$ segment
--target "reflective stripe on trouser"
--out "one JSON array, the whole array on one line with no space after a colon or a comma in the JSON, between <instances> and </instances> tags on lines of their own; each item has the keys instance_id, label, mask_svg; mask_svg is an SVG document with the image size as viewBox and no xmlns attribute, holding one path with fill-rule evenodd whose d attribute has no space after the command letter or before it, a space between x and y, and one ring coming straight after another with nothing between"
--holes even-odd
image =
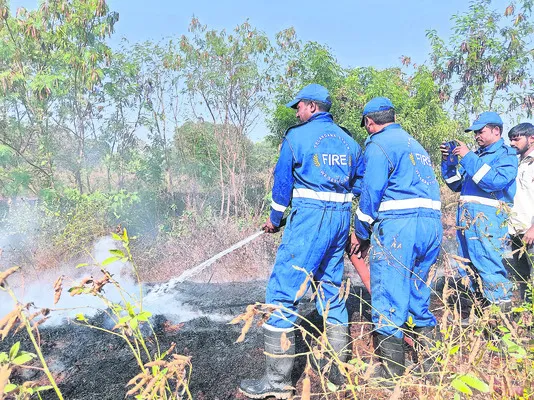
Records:
<instances>
[{"instance_id":1,"label":"reflective stripe on trouser","mask_svg":"<svg viewBox=\"0 0 534 400\"><path fill-rule=\"evenodd\" d=\"M426 283L430 269L435 262L439 254L442 236L442 227L440 219L433 216L401 216L394 219L388 218L380 221L374 226L371 238L370 270L371 282L372 318L378 333L385 335L391 335L401 338L403 334L400 328L411 316L414 324L418 327L436 326L436 319L429 309L431 292Z\"/></svg>"},{"instance_id":2,"label":"reflective stripe on trouser","mask_svg":"<svg viewBox=\"0 0 534 400\"><path fill-rule=\"evenodd\" d=\"M502 209L497 215L498 209L487 205L466 203L458 207L457 224L460 228L457 232L457 238L459 245L459 255L470 260L476 277L471 276L471 290L475 290L473 285L478 286L476 280L480 278L482 285L481 291L486 299L493 303L509 300L512 294L512 283L508 278L506 269L503 263L504 248L508 235L508 231L505 214ZM469 276L468 272L462 268L458 268L461 276Z\"/></svg>"},{"instance_id":3,"label":"reflective stripe on trouser","mask_svg":"<svg viewBox=\"0 0 534 400\"><path fill-rule=\"evenodd\" d=\"M348 315L343 294L339 296L339 289L342 281L344 264L343 259L345 246L348 238L351 217L350 213L351 203L338 203L331 202L320 204L294 205L287 221L286 226L267 288L266 303L283 306L281 310L274 313L266 323L277 328L288 328L293 326L297 319L297 303L305 293L298 293L309 272L314 276L316 282L321 284L320 296L316 296L316 305L318 312L322 315L329 301L327 322L333 324L348 324ZM311 283L308 279L307 290ZM294 266L304 269L299 271Z\"/></svg>"}]
</instances>

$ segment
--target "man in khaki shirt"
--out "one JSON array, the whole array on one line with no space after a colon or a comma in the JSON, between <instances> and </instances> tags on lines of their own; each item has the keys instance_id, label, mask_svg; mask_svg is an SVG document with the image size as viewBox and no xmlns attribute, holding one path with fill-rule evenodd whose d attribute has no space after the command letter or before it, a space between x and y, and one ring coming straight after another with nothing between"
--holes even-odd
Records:
<instances>
[{"instance_id":1,"label":"man in khaki shirt","mask_svg":"<svg viewBox=\"0 0 534 400\"><path fill-rule=\"evenodd\" d=\"M532 290L532 280L531 282L534 254L533 246L534 242L534 126L530 123L521 123L510 130L508 134L510 141L510 146L516 150L519 157L519 164L517 178L516 177L517 190L514 199L514 204L509 222L509 232L512 240L513 260L514 258L513 267L514 274L519 285L521 300L525 300L526 290L529 282Z\"/></svg>"}]
</instances>

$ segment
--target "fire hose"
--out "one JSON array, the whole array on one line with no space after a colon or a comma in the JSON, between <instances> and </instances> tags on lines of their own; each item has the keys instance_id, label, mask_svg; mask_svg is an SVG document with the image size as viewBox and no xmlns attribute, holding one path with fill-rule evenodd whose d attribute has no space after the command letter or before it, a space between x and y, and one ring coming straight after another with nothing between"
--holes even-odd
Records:
<instances>
[{"instance_id":1,"label":"fire hose","mask_svg":"<svg viewBox=\"0 0 534 400\"><path fill-rule=\"evenodd\" d=\"M176 283L181 283L190 279L201 272L205 269L224 256L242 247L265 233L264 229L253 234L238 242L226 249L216 254L207 260L196 266L183 272L182 274L163 285L156 290L165 292L167 287L174 287ZM369 269L363 258L359 258L355 255L349 256L349 258L356 271L360 277L366 289L370 294L370 274ZM287 219L283 218L279 227L280 228L284 227Z\"/></svg>"}]
</instances>

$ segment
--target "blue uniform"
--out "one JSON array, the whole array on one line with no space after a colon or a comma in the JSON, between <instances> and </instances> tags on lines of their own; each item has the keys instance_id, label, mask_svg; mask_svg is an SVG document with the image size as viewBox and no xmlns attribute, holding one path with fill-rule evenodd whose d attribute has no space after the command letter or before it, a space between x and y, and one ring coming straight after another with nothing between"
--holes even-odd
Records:
<instances>
[{"instance_id":1,"label":"blue uniform","mask_svg":"<svg viewBox=\"0 0 534 400\"><path fill-rule=\"evenodd\" d=\"M439 186L428 154L418 142L397 124L391 124L369 137L367 141L364 157L366 167L355 225L356 234L360 239L371 239L370 262L372 316L378 333L385 335L404 336L399 328L411 317L416 327L436 326L436 319L429 310L430 292L427 281L430 268L438 257L442 238L441 209Z\"/></svg>"},{"instance_id":2,"label":"blue uniform","mask_svg":"<svg viewBox=\"0 0 534 400\"><path fill-rule=\"evenodd\" d=\"M468 152L457 165L442 160L442 174L450 189L461 193L457 216L459 252L461 256L470 260L476 277L481 277L482 286L481 290L485 298L494 303L511 300L512 285L507 277L507 273L502 261L503 247L507 234L507 209L512 206L516 188L515 180L518 168L517 152L501 140L484 148L480 148L475 152ZM463 276L467 275L466 271L460 268L459 272ZM471 283L477 287L476 279L472 279Z\"/></svg>"},{"instance_id":3,"label":"blue uniform","mask_svg":"<svg viewBox=\"0 0 534 400\"><path fill-rule=\"evenodd\" d=\"M353 190L359 194L357 181L363 174L364 167L360 146L341 128L334 123L330 113L322 112L315 114L306 122L288 130L281 145L280 156L275 168L270 219L275 226L279 226L285 210L291 203L291 209L267 289L266 303L284 307L270 317L267 323L271 329L288 329L294 327L298 302L305 292L299 290L305 281L307 290L311 283L307 278L310 274L321 287L315 304L321 316L328 307L327 322L334 324L348 324L348 318L343 293L339 293L343 272L343 261L344 249L348 238Z\"/></svg>"}]
</instances>

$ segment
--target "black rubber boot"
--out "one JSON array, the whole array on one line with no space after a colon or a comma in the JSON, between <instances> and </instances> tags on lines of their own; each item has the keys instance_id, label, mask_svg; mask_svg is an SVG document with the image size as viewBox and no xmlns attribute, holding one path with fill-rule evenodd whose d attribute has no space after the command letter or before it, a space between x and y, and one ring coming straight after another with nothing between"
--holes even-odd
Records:
<instances>
[{"instance_id":1,"label":"black rubber boot","mask_svg":"<svg viewBox=\"0 0 534 400\"><path fill-rule=\"evenodd\" d=\"M290 399L293 394L293 389L291 379L291 375L294 361L295 347L295 342L294 331L285 332L290 347L284 351L282 348L282 337L284 332L280 331L275 331L264 328L264 343L266 355L266 367L264 375L258 379L246 379L241 382L239 390L245 395L250 398L257 399L263 399L269 397L273 397L277 399ZM276 355L276 357L269 356L269 354Z\"/></svg>"},{"instance_id":2,"label":"black rubber boot","mask_svg":"<svg viewBox=\"0 0 534 400\"><path fill-rule=\"evenodd\" d=\"M395 386L394 380L399 377L402 376L405 370L405 359L404 338L399 338L392 336L377 334L376 337L376 351L380 359L381 364L374 372L371 378L374 381L379 385L387 388L391 388Z\"/></svg>"},{"instance_id":3,"label":"black rubber boot","mask_svg":"<svg viewBox=\"0 0 534 400\"><path fill-rule=\"evenodd\" d=\"M416 327L413 329L414 333L414 345L420 362L422 367L422 371L426 373L432 374L437 372L437 363L436 365L437 355L435 347L437 341L441 340L441 334L437 326L428 326L426 327Z\"/></svg>"},{"instance_id":4,"label":"black rubber boot","mask_svg":"<svg viewBox=\"0 0 534 400\"><path fill-rule=\"evenodd\" d=\"M345 363L352 352L349 346L349 330L347 326L339 325L327 325L326 336L331 349L333 351L337 354L339 361L332 358L332 360L329 371L326 374L326 378L335 385L340 386L346 382L346 378L341 372L338 367L339 362Z\"/></svg>"}]
</instances>

